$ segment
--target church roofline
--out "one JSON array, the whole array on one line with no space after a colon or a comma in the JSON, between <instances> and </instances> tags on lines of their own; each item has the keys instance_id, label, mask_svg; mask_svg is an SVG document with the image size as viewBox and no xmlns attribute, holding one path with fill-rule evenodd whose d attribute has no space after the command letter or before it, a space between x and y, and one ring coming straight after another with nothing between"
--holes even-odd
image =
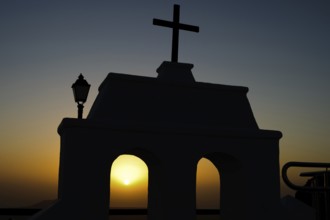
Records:
<instances>
[{"instance_id":1,"label":"church roofline","mask_svg":"<svg viewBox=\"0 0 330 220\"><path fill-rule=\"evenodd\" d=\"M158 78L143 76L139 76L127 74L110 72L107 76L105 80L103 81L99 87L100 92L105 85L105 84L109 82L109 80L113 81L117 80L118 81L132 81L140 83L151 83L161 85L165 85L173 87L185 87L203 89L211 89L221 91L235 92L244 93L246 94L249 90L249 87L218 84L209 83L201 82L196 82L192 83L186 82L181 82L167 81L156 79Z\"/></svg>"}]
</instances>

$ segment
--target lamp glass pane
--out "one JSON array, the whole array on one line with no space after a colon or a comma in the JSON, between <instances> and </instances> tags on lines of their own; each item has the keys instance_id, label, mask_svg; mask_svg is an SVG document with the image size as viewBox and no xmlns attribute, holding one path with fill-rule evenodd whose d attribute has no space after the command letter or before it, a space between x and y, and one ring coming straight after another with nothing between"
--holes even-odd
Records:
<instances>
[{"instance_id":1,"label":"lamp glass pane","mask_svg":"<svg viewBox=\"0 0 330 220\"><path fill-rule=\"evenodd\" d=\"M73 87L73 90L75 102L84 102L82 103L86 102L89 90L90 87L88 86L77 86Z\"/></svg>"}]
</instances>

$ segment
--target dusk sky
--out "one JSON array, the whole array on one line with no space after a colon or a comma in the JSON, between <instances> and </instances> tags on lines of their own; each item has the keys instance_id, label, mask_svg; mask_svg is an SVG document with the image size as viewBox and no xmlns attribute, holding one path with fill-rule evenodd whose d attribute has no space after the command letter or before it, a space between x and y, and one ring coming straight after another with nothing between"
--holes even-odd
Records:
<instances>
[{"instance_id":1,"label":"dusk sky","mask_svg":"<svg viewBox=\"0 0 330 220\"><path fill-rule=\"evenodd\" d=\"M156 69L165 60L171 60L171 29L152 25L152 18L172 20L173 4L181 4L181 22L199 26L200 33L180 31L179 62L195 64L192 70L196 81L249 87L248 97L260 129L280 130L284 134L280 142L280 167L289 161L330 162L330 2L326 0L226 0L208 0L204 1L190 0L181 1L121 0L113 1L107 0L0 0L0 165L0 207L16 207L27 206L40 201L56 198L60 142L57 128L64 117L77 117L77 109L73 99L71 86L81 72L92 86L84 111L85 118L98 92L98 87L110 71L142 76L157 77ZM215 183L205 175L213 176L214 169L209 161L201 161L198 172L203 172L199 186ZM136 204L146 196L143 190L136 193L140 199ZM125 190L123 184L115 189L123 195ZM282 186L282 195L289 192L286 187ZM146 177L146 167L143 172L140 176ZM146 180L141 184L146 188Z\"/></svg>"}]
</instances>

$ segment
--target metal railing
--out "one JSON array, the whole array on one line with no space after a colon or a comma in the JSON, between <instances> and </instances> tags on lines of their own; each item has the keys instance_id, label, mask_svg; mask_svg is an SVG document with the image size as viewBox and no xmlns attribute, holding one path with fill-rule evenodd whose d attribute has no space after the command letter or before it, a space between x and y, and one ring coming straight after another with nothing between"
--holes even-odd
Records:
<instances>
[{"instance_id":1,"label":"metal railing","mask_svg":"<svg viewBox=\"0 0 330 220\"><path fill-rule=\"evenodd\" d=\"M330 163L305 162L288 162L283 166L282 171L282 177L284 182L292 189L297 190L296 194L296 198L299 199L297 194L304 195L306 201L302 201L312 206L316 211L316 220L330 220L330 215L329 217L330 209L330 183L329 178L330 180L330 174L329 170L330 166ZM309 178L304 186L297 185L291 182L288 177L287 172L290 167L316 168L324 168L324 170L320 170L311 172L304 172L300 173L300 176L305 177L309 177Z\"/></svg>"},{"instance_id":2,"label":"metal railing","mask_svg":"<svg viewBox=\"0 0 330 220\"><path fill-rule=\"evenodd\" d=\"M328 168L330 168L330 163L323 163L305 162L289 162L285 164L282 169L282 177L285 183L291 188L295 190L310 191L329 191L330 189L329 181L325 181L325 185L323 186L313 186L309 187L296 185L291 182L290 181L287 175L287 170L291 167L297 167L316 168L325 168L324 174L326 177L325 179L327 180L328 178L326 174L329 173ZM301 175L302 176L307 176L302 173Z\"/></svg>"}]
</instances>

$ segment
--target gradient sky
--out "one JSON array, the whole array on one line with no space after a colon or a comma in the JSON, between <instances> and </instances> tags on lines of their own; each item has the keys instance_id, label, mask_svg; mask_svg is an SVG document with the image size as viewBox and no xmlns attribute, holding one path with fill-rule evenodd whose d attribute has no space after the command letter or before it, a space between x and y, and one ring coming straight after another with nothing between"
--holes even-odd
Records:
<instances>
[{"instance_id":1,"label":"gradient sky","mask_svg":"<svg viewBox=\"0 0 330 220\"><path fill-rule=\"evenodd\" d=\"M59 152L59 137L56 130L63 117L76 117L76 107L70 87L81 72L92 86L84 112L86 116L97 94L97 88L109 72L117 72L145 76L156 77L156 68L165 60L170 60L171 48L171 29L151 25L153 18L172 20L173 4L181 4L181 22L199 26L201 33L180 32L179 62L194 63L193 73L197 81L224 84L246 86L250 89L248 97L260 128L278 130L284 135L280 142L281 166L288 161L301 161L330 162L330 17L330 3L326 0L251 0L208 0L204 1L186 0L179 1L123 0L112 1L98 0L0 0L0 162L0 207L24 206L46 199L56 198ZM208 172L214 168L206 162L203 169ZM289 191L282 185L282 195Z\"/></svg>"}]
</instances>

